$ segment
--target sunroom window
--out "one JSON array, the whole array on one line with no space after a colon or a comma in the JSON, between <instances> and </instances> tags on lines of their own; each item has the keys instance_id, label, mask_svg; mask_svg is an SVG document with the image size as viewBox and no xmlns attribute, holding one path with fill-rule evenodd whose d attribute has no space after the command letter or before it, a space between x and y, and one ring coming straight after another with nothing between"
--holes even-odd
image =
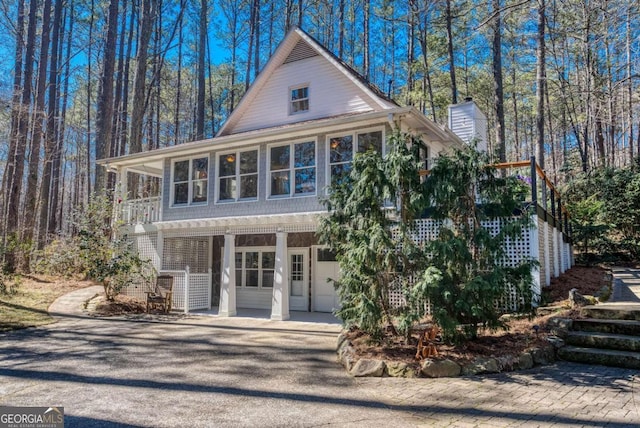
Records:
<instances>
[{"instance_id":1,"label":"sunroom window","mask_svg":"<svg viewBox=\"0 0 640 428\"><path fill-rule=\"evenodd\" d=\"M258 150L249 150L245 151L237 151L229 152L219 155L219 174L218 201L234 201L246 199L256 199L258 186Z\"/></svg>"},{"instance_id":2,"label":"sunroom window","mask_svg":"<svg viewBox=\"0 0 640 428\"><path fill-rule=\"evenodd\" d=\"M309 110L309 86L302 86L300 87L292 88L290 91L290 113L293 114L305 112Z\"/></svg>"},{"instance_id":3,"label":"sunroom window","mask_svg":"<svg viewBox=\"0 0 640 428\"><path fill-rule=\"evenodd\" d=\"M316 176L315 141L303 142L271 147L269 152L270 158L270 196L293 196L309 194L314 194L316 189Z\"/></svg>"},{"instance_id":4,"label":"sunroom window","mask_svg":"<svg viewBox=\"0 0 640 428\"><path fill-rule=\"evenodd\" d=\"M374 150L383 154L383 135L382 131L369 131L364 132L333 137L329 138L329 164L331 180L333 184L349 174L354 155L358 152L364 152L368 150Z\"/></svg>"},{"instance_id":5,"label":"sunroom window","mask_svg":"<svg viewBox=\"0 0 640 428\"><path fill-rule=\"evenodd\" d=\"M208 185L208 157L201 157L190 159L180 160L173 163L173 206L207 203Z\"/></svg>"}]
</instances>

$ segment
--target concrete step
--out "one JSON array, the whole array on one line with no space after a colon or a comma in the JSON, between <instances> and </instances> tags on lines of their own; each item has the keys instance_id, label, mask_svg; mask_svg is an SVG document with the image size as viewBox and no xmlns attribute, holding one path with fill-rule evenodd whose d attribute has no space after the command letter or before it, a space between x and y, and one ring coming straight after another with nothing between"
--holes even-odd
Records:
<instances>
[{"instance_id":1,"label":"concrete step","mask_svg":"<svg viewBox=\"0 0 640 428\"><path fill-rule=\"evenodd\" d=\"M581 313L585 318L604 319L631 320L640 321L640 304L603 303L605 304L586 306L581 309Z\"/></svg>"},{"instance_id":2,"label":"concrete step","mask_svg":"<svg viewBox=\"0 0 640 428\"><path fill-rule=\"evenodd\" d=\"M565 337L565 342L570 345L603 349L612 349L616 350L640 352L640 337L636 336L623 335L619 334L594 332L572 331Z\"/></svg>"},{"instance_id":3,"label":"concrete step","mask_svg":"<svg viewBox=\"0 0 640 428\"><path fill-rule=\"evenodd\" d=\"M588 318L590 319L574 319L572 325L572 329L576 331L585 331L618 334L636 336L640 336L640 321L630 320L609 320Z\"/></svg>"},{"instance_id":4,"label":"concrete step","mask_svg":"<svg viewBox=\"0 0 640 428\"><path fill-rule=\"evenodd\" d=\"M582 363L593 364L634 369L640 369L640 353L636 352L615 350L610 350L570 346L566 346L558 349L558 356L564 360Z\"/></svg>"}]
</instances>

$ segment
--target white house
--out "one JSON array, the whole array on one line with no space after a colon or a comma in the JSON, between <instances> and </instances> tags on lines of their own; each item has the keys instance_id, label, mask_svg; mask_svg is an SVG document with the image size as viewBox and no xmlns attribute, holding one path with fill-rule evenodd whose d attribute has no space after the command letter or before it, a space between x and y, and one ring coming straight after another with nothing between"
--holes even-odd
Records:
<instances>
[{"instance_id":1,"label":"white house","mask_svg":"<svg viewBox=\"0 0 640 428\"><path fill-rule=\"evenodd\" d=\"M291 311L332 311L338 304L335 289L326 279L339 277L338 266L330 251L318 244L315 234L319 218L325 210L320 201L332 179L348 169L355 153L371 146L384 152L386 135L396 127L420 135L429 148L424 161L465 142L450 130L434 123L413 107L400 107L302 30L295 28L289 32L234 111L214 138L99 161L118 175L120 195L117 199L119 215L128 225L127 233L143 256L151 258L158 271L174 274L175 279L173 307L186 310L205 309L217 306L219 315L233 316L238 308L271 308L271 319L287 319ZM161 179L160 197L133 200L127 192L127 181L134 173Z\"/></svg>"}]
</instances>

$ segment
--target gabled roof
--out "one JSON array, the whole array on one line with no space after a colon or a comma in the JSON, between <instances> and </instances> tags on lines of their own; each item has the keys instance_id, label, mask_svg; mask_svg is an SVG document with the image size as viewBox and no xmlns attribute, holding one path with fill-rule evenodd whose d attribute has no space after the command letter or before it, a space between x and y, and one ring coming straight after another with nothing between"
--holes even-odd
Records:
<instances>
[{"instance_id":1,"label":"gabled roof","mask_svg":"<svg viewBox=\"0 0 640 428\"><path fill-rule=\"evenodd\" d=\"M315 56L321 56L350 81L372 101L374 111L380 111L399 107L398 105L375 86L368 82L364 77L335 55L329 51L311 36L300 28L294 27L287 34L258 76L246 92L237 106L224 123L216 135L221 136L234 133L233 129L243 116L249 110L251 105L276 69L284 64Z\"/></svg>"}]
</instances>

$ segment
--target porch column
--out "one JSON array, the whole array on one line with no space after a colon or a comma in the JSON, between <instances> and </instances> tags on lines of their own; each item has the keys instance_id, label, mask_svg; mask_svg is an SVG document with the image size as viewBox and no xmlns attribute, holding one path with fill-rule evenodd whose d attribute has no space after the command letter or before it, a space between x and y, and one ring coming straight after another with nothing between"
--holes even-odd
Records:
<instances>
[{"instance_id":1,"label":"porch column","mask_svg":"<svg viewBox=\"0 0 640 428\"><path fill-rule=\"evenodd\" d=\"M235 235L229 234L225 234L225 238L222 269L221 276L220 299L218 315L224 317L236 316L236 285L235 246Z\"/></svg>"},{"instance_id":2,"label":"porch column","mask_svg":"<svg viewBox=\"0 0 640 428\"><path fill-rule=\"evenodd\" d=\"M115 216L115 220L122 221L126 224L131 224L131 216L128 207L128 169L125 167L123 167L118 170L119 190L114 198L114 202L116 209Z\"/></svg>"},{"instance_id":3,"label":"porch column","mask_svg":"<svg viewBox=\"0 0 640 428\"><path fill-rule=\"evenodd\" d=\"M286 320L290 318L289 309L289 293L287 251L287 233L281 232L276 232L276 247L274 273L274 277L271 320Z\"/></svg>"}]
</instances>

